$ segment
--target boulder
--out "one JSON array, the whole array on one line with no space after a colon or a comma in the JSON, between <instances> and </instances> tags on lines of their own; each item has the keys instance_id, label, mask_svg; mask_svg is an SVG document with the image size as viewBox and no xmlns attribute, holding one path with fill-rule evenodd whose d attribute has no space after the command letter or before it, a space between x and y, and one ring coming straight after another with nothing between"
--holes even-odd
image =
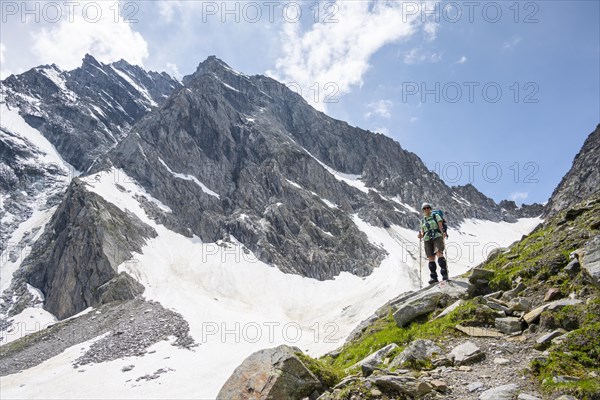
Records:
<instances>
[{"instance_id":1,"label":"boulder","mask_svg":"<svg viewBox=\"0 0 600 400\"><path fill-rule=\"evenodd\" d=\"M552 301L556 299L561 296L561 292L560 289L556 288L549 288L544 297L544 302L547 302Z\"/></svg>"},{"instance_id":2,"label":"boulder","mask_svg":"<svg viewBox=\"0 0 600 400\"><path fill-rule=\"evenodd\" d=\"M528 324L530 324L537 321L543 312L547 310L554 310L559 309L566 306L580 304L582 301L578 299L563 299L557 300L543 305L532 310L523 316L523 320Z\"/></svg>"},{"instance_id":3,"label":"boulder","mask_svg":"<svg viewBox=\"0 0 600 400\"><path fill-rule=\"evenodd\" d=\"M511 311L527 311L531 310L531 302L529 299L522 297L517 297L510 300L509 305Z\"/></svg>"},{"instance_id":4,"label":"boulder","mask_svg":"<svg viewBox=\"0 0 600 400\"><path fill-rule=\"evenodd\" d=\"M432 391L431 386L412 377L408 376L382 375L369 378L374 384L384 391L400 392L413 397L422 396Z\"/></svg>"},{"instance_id":5,"label":"boulder","mask_svg":"<svg viewBox=\"0 0 600 400\"><path fill-rule=\"evenodd\" d=\"M562 329L558 329L556 330L541 336L537 339L534 348L538 350L543 350L549 346L554 338L558 337L566 333L566 330Z\"/></svg>"},{"instance_id":6,"label":"boulder","mask_svg":"<svg viewBox=\"0 0 600 400\"><path fill-rule=\"evenodd\" d=\"M466 342L453 348L448 357L453 360L455 365L463 365L470 364L485 358L485 354L472 342Z\"/></svg>"},{"instance_id":7,"label":"boulder","mask_svg":"<svg viewBox=\"0 0 600 400\"><path fill-rule=\"evenodd\" d=\"M241 365L237 367L218 393L217 398L221 400L238 399L296 399L300 400L308 396L314 396L325 389L319 380L304 364L295 353L302 351L298 348L282 345L275 348L265 349L255 352L243 361Z\"/></svg>"},{"instance_id":8,"label":"boulder","mask_svg":"<svg viewBox=\"0 0 600 400\"><path fill-rule=\"evenodd\" d=\"M520 293L527 288L526 287L521 281L516 287L511 290L504 292L501 298L501 299L505 301L509 301L514 298Z\"/></svg>"},{"instance_id":9,"label":"boulder","mask_svg":"<svg viewBox=\"0 0 600 400\"><path fill-rule=\"evenodd\" d=\"M393 315L397 325L400 327L405 327L420 316L425 315L435 310L438 306L445 307L459 299L467 297L472 287L466 281L458 280L447 281L443 286L438 285L434 285L413 293L410 293L394 300L390 305L394 311Z\"/></svg>"},{"instance_id":10,"label":"boulder","mask_svg":"<svg viewBox=\"0 0 600 400\"><path fill-rule=\"evenodd\" d=\"M473 284L474 284L479 280L484 280L488 281L493 278L495 272L491 270L489 270L478 268L473 268L469 277L469 282Z\"/></svg>"},{"instance_id":11,"label":"boulder","mask_svg":"<svg viewBox=\"0 0 600 400\"><path fill-rule=\"evenodd\" d=\"M135 279L125 272L121 272L109 281L98 288L99 301L102 305L114 301L121 301L133 299L137 296L143 293L145 289L143 285L136 281Z\"/></svg>"},{"instance_id":12,"label":"boulder","mask_svg":"<svg viewBox=\"0 0 600 400\"><path fill-rule=\"evenodd\" d=\"M484 385L482 382L477 382L479 381L471 383L467 386L467 390L472 393L481 389L485 386Z\"/></svg>"},{"instance_id":13,"label":"boulder","mask_svg":"<svg viewBox=\"0 0 600 400\"><path fill-rule=\"evenodd\" d=\"M388 354L392 351L398 347L394 342L382 348L366 357L362 360L358 362L355 366L360 366L364 376L368 376L374 371L376 367L380 365Z\"/></svg>"},{"instance_id":14,"label":"boulder","mask_svg":"<svg viewBox=\"0 0 600 400\"><path fill-rule=\"evenodd\" d=\"M584 254L581 266L584 273L589 276L592 282L596 287L600 288L600 235L598 235L593 238L585 245L584 250Z\"/></svg>"},{"instance_id":15,"label":"boulder","mask_svg":"<svg viewBox=\"0 0 600 400\"><path fill-rule=\"evenodd\" d=\"M428 383L432 386L433 390L444 393L447 392L448 388L448 386L446 382L439 380L433 380Z\"/></svg>"},{"instance_id":16,"label":"boulder","mask_svg":"<svg viewBox=\"0 0 600 400\"><path fill-rule=\"evenodd\" d=\"M517 333L522 331L522 324L519 318L513 317L506 317L504 318L496 318L495 322L495 326L498 331L508 334Z\"/></svg>"},{"instance_id":17,"label":"boulder","mask_svg":"<svg viewBox=\"0 0 600 400\"><path fill-rule=\"evenodd\" d=\"M430 340L418 339L411 342L399 355L394 358L390 364L390 367L397 367L402 365L407 362L422 362L428 360L435 354L442 354L442 349Z\"/></svg>"},{"instance_id":18,"label":"boulder","mask_svg":"<svg viewBox=\"0 0 600 400\"><path fill-rule=\"evenodd\" d=\"M446 308L439 314L434 318L434 320L445 316L456 309L457 308L461 305L462 305L464 301L461 299L459 299Z\"/></svg>"},{"instance_id":19,"label":"boulder","mask_svg":"<svg viewBox=\"0 0 600 400\"><path fill-rule=\"evenodd\" d=\"M435 310L440 302L443 293L438 292L434 292L427 295L410 300L399 306L398 310L393 315L394 319L399 327L405 327L417 318L423 315L425 315Z\"/></svg>"},{"instance_id":20,"label":"boulder","mask_svg":"<svg viewBox=\"0 0 600 400\"><path fill-rule=\"evenodd\" d=\"M489 389L481 393L478 400L513 400L516 396L519 387L515 384L508 384Z\"/></svg>"}]
</instances>

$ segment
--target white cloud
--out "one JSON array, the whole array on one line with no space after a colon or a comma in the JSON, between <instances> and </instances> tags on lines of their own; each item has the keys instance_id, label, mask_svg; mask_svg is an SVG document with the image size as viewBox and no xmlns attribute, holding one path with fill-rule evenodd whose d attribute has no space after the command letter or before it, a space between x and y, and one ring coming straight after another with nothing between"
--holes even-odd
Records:
<instances>
[{"instance_id":1,"label":"white cloud","mask_svg":"<svg viewBox=\"0 0 600 400\"><path fill-rule=\"evenodd\" d=\"M365 115L366 118L370 118L372 116L379 116L385 118L391 118L391 107L393 106L393 102L389 100L380 100L375 102L369 103L367 106L368 111Z\"/></svg>"},{"instance_id":2,"label":"white cloud","mask_svg":"<svg viewBox=\"0 0 600 400\"><path fill-rule=\"evenodd\" d=\"M177 65L173 63L167 63L165 69L167 73L174 77L178 79L181 79L182 75L179 70Z\"/></svg>"},{"instance_id":3,"label":"white cloud","mask_svg":"<svg viewBox=\"0 0 600 400\"><path fill-rule=\"evenodd\" d=\"M389 130L387 127L381 126L377 126L373 128L373 130L374 132L384 134L384 135L389 136L390 134Z\"/></svg>"},{"instance_id":4,"label":"white cloud","mask_svg":"<svg viewBox=\"0 0 600 400\"><path fill-rule=\"evenodd\" d=\"M170 23L173 19L174 13L182 8L183 4L180 0L163 0L158 2L159 11L165 22Z\"/></svg>"},{"instance_id":5,"label":"white cloud","mask_svg":"<svg viewBox=\"0 0 600 400\"><path fill-rule=\"evenodd\" d=\"M419 117L414 116L410 118L409 121L410 123L414 123L418 121L419 119Z\"/></svg>"},{"instance_id":6,"label":"white cloud","mask_svg":"<svg viewBox=\"0 0 600 400\"><path fill-rule=\"evenodd\" d=\"M427 62L435 63L440 61L442 58L442 54L434 52L430 52L422 49L423 48L413 48L408 52L404 54L403 62L408 65L412 65Z\"/></svg>"},{"instance_id":7,"label":"white cloud","mask_svg":"<svg viewBox=\"0 0 600 400\"><path fill-rule=\"evenodd\" d=\"M463 64L467 62L467 58L466 56L462 56L459 60L456 61L457 64Z\"/></svg>"},{"instance_id":8,"label":"white cloud","mask_svg":"<svg viewBox=\"0 0 600 400\"><path fill-rule=\"evenodd\" d=\"M511 40L512 41L507 41L503 43L503 48L505 49L509 49L515 46L520 43L521 39L520 37L516 37Z\"/></svg>"},{"instance_id":9,"label":"white cloud","mask_svg":"<svg viewBox=\"0 0 600 400\"><path fill-rule=\"evenodd\" d=\"M6 61L5 54L6 50L6 46L2 43L0 43L0 80L2 80L9 76L11 73L5 66Z\"/></svg>"},{"instance_id":10,"label":"white cloud","mask_svg":"<svg viewBox=\"0 0 600 400\"><path fill-rule=\"evenodd\" d=\"M521 203L528 198L528 193L526 192L513 192L509 197L509 199L514 201L517 203Z\"/></svg>"},{"instance_id":11,"label":"white cloud","mask_svg":"<svg viewBox=\"0 0 600 400\"><path fill-rule=\"evenodd\" d=\"M333 23L317 22L308 31L302 32L300 23L285 23L282 32L282 54L276 61L275 71L266 71L269 75L282 82L298 84L302 89L304 97L317 108L324 110L326 105L322 100L326 92L323 85L334 84L337 91L337 96L350 92L353 86L362 85L364 75L368 69L370 57L383 46L412 36L417 30L420 19L418 15L411 15L403 12L404 3L397 1L374 2L364 1L340 1L335 3L338 10L334 16L339 22ZM315 82L321 89L322 95L315 100L313 96Z\"/></svg>"},{"instance_id":12,"label":"white cloud","mask_svg":"<svg viewBox=\"0 0 600 400\"><path fill-rule=\"evenodd\" d=\"M49 29L45 28L31 34L34 44L32 50L42 64L55 63L64 69L71 69L80 65L83 54L89 53L99 60L106 63L116 61L122 58L133 64L143 65L143 60L148 57L148 44L139 32L134 31L134 23L125 22L122 15L115 19L114 2L89 2L95 5L88 8L88 14L81 12L86 3L81 2L73 10L73 14L70 18L64 17L54 26ZM69 14L66 8L64 16ZM94 22L96 15L98 20Z\"/></svg>"},{"instance_id":13,"label":"white cloud","mask_svg":"<svg viewBox=\"0 0 600 400\"><path fill-rule=\"evenodd\" d=\"M424 29L426 35L427 41L431 41L435 40L437 36L437 32L439 28L439 23L438 23L430 21L426 22L423 29Z\"/></svg>"}]
</instances>

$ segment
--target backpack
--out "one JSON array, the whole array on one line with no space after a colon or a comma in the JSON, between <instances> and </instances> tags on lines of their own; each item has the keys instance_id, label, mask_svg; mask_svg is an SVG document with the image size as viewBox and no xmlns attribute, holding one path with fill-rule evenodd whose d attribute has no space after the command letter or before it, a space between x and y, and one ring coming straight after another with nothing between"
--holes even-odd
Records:
<instances>
[{"instance_id":1,"label":"backpack","mask_svg":"<svg viewBox=\"0 0 600 400\"><path fill-rule=\"evenodd\" d=\"M448 235L447 233L448 227L447 222L444 218L444 214L442 210L432 210L432 215L438 215L441 219L443 228L443 232L447 235Z\"/></svg>"}]
</instances>

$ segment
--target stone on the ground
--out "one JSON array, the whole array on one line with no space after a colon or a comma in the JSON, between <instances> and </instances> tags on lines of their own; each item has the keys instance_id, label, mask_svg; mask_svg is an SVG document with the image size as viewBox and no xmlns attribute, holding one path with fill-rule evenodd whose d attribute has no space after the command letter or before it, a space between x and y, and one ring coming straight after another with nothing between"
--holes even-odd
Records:
<instances>
[{"instance_id":1,"label":"stone on the ground","mask_svg":"<svg viewBox=\"0 0 600 400\"><path fill-rule=\"evenodd\" d=\"M485 358L485 354L472 342L466 342L453 348L450 354L450 358L453 359L455 365L463 365L472 363L480 360Z\"/></svg>"},{"instance_id":2,"label":"stone on the ground","mask_svg":"<svg viewBox=\"0 0 600 400\"><path fill-rule=\"evenodd\" d=\"M523 320L528 324L530 324L537 321L543 312L547 310L557 310L566 306L574 305L582 303L582 301L578 299L560 299L545 304L532 310L523 316Z\"/></svg>"},{"instance_id":3,"label":"stone on the ground","mask_svg":"<svg viewBox=\"0 0 600 400\"><path fill-rule=\"evenodd\" d=\"M462 299L459 299L446 308L439 314L434 318L434 320L445 316L456 309L457 308L464 302Z\"/></svg>"},{"instance_id":4,"label":"stone on the ground","mask_svg":"<svg viewBox=\"0 0 600 400\"><path fill-rule=\"evenodd\" d=\"M398 327L404 327L411 323L412 321L421 316L430 313L436 309L442 297L442 293L438 292L434 292L429 295L409 300L405 303L401 305L393 315L395 321Z\"/></svg>"},{"instance_id":5,"label":"stone on the ground","mask_svg":"<svg viewBox=\"0 0 600 400\"><path fill-rule=\"evenodd\" d=\"M574 275L578 273L581 269L581 265L578 259L572 259L567 265L564 269L564 271L568 273L570 275Z\"/></svg>"},{"instance_id":6,"label":"stone on the ground","mask_svg":"<svg viewBox=\"0 0 600 400\"><path fill-rule=\"evenodd\" d=\"M578 400L578 399L572 396L568 395L563 395L555 399L558 400Z\"/></svg>"},{"instance_id":7,"label":"stone on the ground","mask_svg":"<svg viewBox=\"0 0 600 400\"><path fill-rule=\"evenodd\" d=\"M510 310L513 311L527 311L531 310L531 303L529 299L521 297L516 297L509 302Z\"/></svg>"},{"instance_id":8,"label":"stone on the ground","mask_svg":"<svg viewBox=\"0 0 600 400\"><path fill-rule=\"evenodd\" d=\"M508 334L517 333L522 331L522 326L521 322L519 318L513 317L507 317L503 318L495 318L495 326L498 331Z\"/></svg>"},{"instance_id":9,"label":"stone on the ground","mask_svg":"<svg viewBox=\"0 0 600 400\"><path fill-rule=\"evenodd\" d=\"M501 297L504 292L502 291L497 291L483 296L484 299L488 299L492 298L494 299L498 299Z\"/></svg>"},{"instance_id":10,"label":"stone on the ground","mask_svg":"<svg viewBox=\"0 0 600 400\"><path fill-rule=\"evenodd\" d=\"M433 390L444 393L445 392L448 390L448 386L446 382L439 380L433 380L428 383L432 386Z\"/></svg>"},{"instance_id":11,"label":"stone on the ground","mask_svg":"<svg viewBox=\"0 0 600 400\"><path fill-rule=\"evenodd\" d=\"M481 393L478 400L514 400L517 393L518 387L516 384L508 384L489 389Z\"/></svg>"},{"instance_id":12,"label":"stone on the ground","mask_svg":"<svg viewBox=\"0 0 600 400\"><path fill-rule=\"evenodd\" d=\"M518 296L519 292L520 293L527 288L526 287L521 281L516 287L511 290L504 292L501 298L502 300L507 301L508 301Z\"/></svg>"},{"instance_id":13,"label":"stone on the ground","mask_svg":"<svg viewBox=\"0 0 600 400\"><path fill-rule=\"evenodd\" d=\"M469 277L469 282L473 284L474 284L479 280L484 280L488 281L492 279L495 273L495 271L478 268L473 268Z\"/></svg>"},{"instance_id":14,"label":"stone on the ground","mask_svg":"<svg viewBox=\"0 0 600 400\"><path fill-rule=\"evenodd\" d=\"M455 330L456 329L469 336L476 337L500 337L504 335L502 333L496 330L486 328L467 326L463 326L459 324L455 326Z\"/></svg>"},{"instance_id":15,"label":"stone on the ground","mask_svg":"<svg viewBox=\"0 0 600 400\"><path fill-rule=\"evenodd\" d=\"M517 398L517 400L542 400L539 398L525 393L521 393Z\"/></svg>"},{"instance_id":16,"label":"stone on the ground","mask_svg":"<svg viewBox=\"0 0 600 400\"><path fill-rule=\"evenodd\" d=\"M539 350L543 350L548 347L551 343L553 339L566 333L567 333L567 331L563 329L558 329L543 335L536 339L536 344L535 342L534 348Z\"/></svg>"},{"instance_id":17,"label":"stone on the ground","mask_svg":"<svg viewBox=\"0 0 600 400\"><path fill-rule=\"evenodd\" d=\"M598 235L593 238L587 242L584 248L584 254L581 265L583 272L591 278L592 283L596 286L600 288L600 235Z\"/></svg>"},{"instance_id":18,"label":"stone on the ground","mask_svg":"<svg viewBox=\"0 0 600 400\"><path fill-rule=\"evenodd\" d=\"M467 386L467 388L469 391L470 392L474 392L479 390L483 388L484 386L485 385L481 382L473 382Z\"/></svg>"},{"instance_id":19,"label":"stone on the ground","mask_svg":"<svg viewBox=\"0 0 600 400\"><path fill-rule=\"evenodd\" d=\"M370 393L372 397L378 397L382 396L382 392L380 390L376 389L372 389Z\"/></svg>"},{"instance_id":20,"label":"stone on the ground","mask_svg":"<svg viewBox=\"0 0 600 400\"><path fill-rule=\"evenodd\" d=\"M428 360L435 354L442 354L442 349L433 342L434 341L423 339L418 339L411 342L399 355L394 358L390 364L390 368L400 366L407 362L415 361L420 362Z\"/></svg>"},{"instance_id":21,"label":"stone on the ground","mask_svg":"<svg viewBox=\"0 0 600 400\"><path fill-rule=\"evenodd\" d=\"M510 363L510 360L509 360L505 358L494 358L493 363L495 364L502 365Z\"/></svg>"},{"instance_id":22,"label":"stone on the ground","mask_svg":"<svg viewBox=\"0 0 600 400\"><path fill-rule=\"evenodd\" d=\"M387 345L364 358L364 359L355 364L356 366L360 366L362 371L363 375L368 376L374 371L377 366L381 364L387 355L392 351L398 347L395 343L390 343L392 344Z\"/></svg>"},{"instance_id":23,"label":"stone on the ground","mask_svg":"<svg viewBox=\"0 0 600 400\"><path fill-rule=\"evenodd\" d=\"M560 289L556 288L549 288L544 297L544 302L548 302L557 299L559 296L560 298L561 293Z\"/></svg>"},{"instance_id":24,"label":"stone on the ground","mask_svg":"<svg viewBox=\"0 0 600 400\"><path fill-rule=\"evenodd\" d=\"M406 376L384 375L380 375L367 378L383 391L397 391L414 397L423 395L432 391L431 386L412 377Z\"/></svg>"}]
</instances>

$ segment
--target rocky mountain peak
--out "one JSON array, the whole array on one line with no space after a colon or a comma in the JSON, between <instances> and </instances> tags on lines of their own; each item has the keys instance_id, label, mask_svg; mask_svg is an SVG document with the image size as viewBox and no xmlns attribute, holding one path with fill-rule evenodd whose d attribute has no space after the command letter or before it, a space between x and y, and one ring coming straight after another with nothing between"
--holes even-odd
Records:
<instances>
[{"instance_id":1,"label":"rocky mountain peak","mask_svg":"<svg viewBox=\"0 0 600 400\"><path fill-rule=\"evenodd\" d=\"M589 135L581 149L574 159L571 169L563 178L557 187L553 192L546 207L547 212L547 216L551 216L600 192L600 187L597 182L600 182L600 171L597 166L600 165L600 123L594 131Z\"/></svg>"}]
</instances>

